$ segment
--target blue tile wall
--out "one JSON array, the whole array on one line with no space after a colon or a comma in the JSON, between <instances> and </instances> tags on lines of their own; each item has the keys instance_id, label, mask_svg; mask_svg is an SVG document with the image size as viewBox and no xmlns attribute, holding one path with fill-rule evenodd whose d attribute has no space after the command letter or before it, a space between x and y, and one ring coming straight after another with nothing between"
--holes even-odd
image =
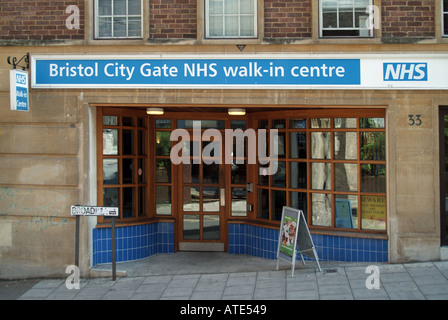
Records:
<instances>
[{"instance_id":1,"label":"blue tile wall","mask_svg":"<svg viewBox=\"0 0 448 320\"><path fill-rule=\"evenodd\" d=\"M160 222L148 224L130 226L116 227L116 261L121 262L141 259L159 253L174 253L174 224L169 222ZM111 228L93 228L93 258L92 265L104 263L112 263Z\"/></svg>"},{"instance_id":2,"label":"blue tile wall","mask_svg":"<svg viewBox=\"0 0 448 320\"><path fill-rule=\"evenodd\" d=\"M381 239L357 238L349 237L312 234L313 241L320 261L372 262L388 262L388 241ZM271 259L276 259L279 231L275 229L271 229L240 223L229 223L229 253L236 254L246 254ZM300 259L299 255L296 259ZM305 256L305 260L309 259Z\"/></svg>"}]
</instances>

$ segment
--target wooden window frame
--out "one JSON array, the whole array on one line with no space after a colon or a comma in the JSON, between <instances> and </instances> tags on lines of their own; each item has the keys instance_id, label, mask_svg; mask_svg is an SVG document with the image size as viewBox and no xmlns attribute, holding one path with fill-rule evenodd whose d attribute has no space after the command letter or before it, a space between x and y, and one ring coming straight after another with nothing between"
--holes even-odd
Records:
<instances>
[{"instance_id":1,"label":"wooden window frame","mask_svg":"<svg viewBox=\"0 0 448 320\"><path fill-rule=\"evenodd\" d=\"M274 214L271 202L273 191L286 191L286 205L291 206L290 192L301 192L306 193L307 204L306 215L310 229L317 231L335 231L382 234L387 234L387 209L386 213L385 230L362 229L361 196L380 196L385 198L387 208L387 143L385 139L385 154L383 160L361 160L360 139L361 132L383 132L386 138L386 122L383 128L360 128L360 118L385 118L385 109L317 109L301 111L297 110L291 111L264 112L252 114L252 128L258 128L258 120L269 120L269 128L271 129L272 120L285 119L285 129L278 129L279 133L285 132L285 157L278 161L285 161L285 187L275 187L272 182L273 176L269 176L269 185L259 185L260 175L256 171L255 176L253 197L254 209L252 219L260 223L279 224L279 221L274 219ZM357 217L358 225L352 229L335 227L335 203L334 196L339 195L356 195L358 200ZM386 172L384 176L385 180L385 192L361 192L361 164L371 164L384 165ZM357 132L357 160L334 160L334 132ZM312 224L312 209L311 194L322 193L331 194L331 226L320 226ZM352 163L357 165L357 191L335 191L335 165L339 163ZM311 184L311 164L320 162L331 163L331 190L313 190ZM331 159L311 159L311 132L321 132L324 131L329 132L331 137ZM306 132L306 149L307 155L306 159L296 159L290 158L290 132ZM307 187L299 189L290 187L290 166L291 162L301 162L307 164ZM257 200L259 189L269 190L269 220L258 217L259 204ZM340 129L334 128L334 118L357 118L357 125L355 129ZM331 127L327 129L319 128L310 128L310 118L330 118ZM289 129L289 119L297 119L306 118L307 124L306 129Z\"/></svg>"},{"instance_id":2,"label":"wooden window frame","mask_svg":"<svg viewBox=\"0 0 448 320\"><path fill-rule=\"evenodd\" d=\"M149 199L151 180L149 161L149 151L148 140L149 135L148 120L146 113L140 110L121 108L109 108L97 107L97 201L99 206L104 206L104 190L110 188L118 188L119 223L138 223L142 221L147 220L150 216L148 211L150 198ZM103 129L118 129L118 150L117 155L103 155ZM103 180L103 159L118 159L118 184L104 185ZM123 218L123 188L134 188L133 201L135 206L133 216L128 218ZM133 131L133 155L125 155L122 153L123 147L122 130ZM132 159L134 167L132 170L133 179L133 183L124 183L122 170L123 164L123 159ZM118 116L118 124L113 126L103 124L103 116ZM142 132L143 141L142 145L144 148L142 154L138 154L138 132ZM122 117L133 118L133 126L123 125ZM97 221L99 224L108 222L109 218L99 217ZM140 160L144 165L141 172L137 169ZM143 208L139 208L140 202L140 197L144 198ZM144 193L139 196L139 188L144 188ZM142 119L143 126L139 126L137 119ZM141 176L142 181L139 181L139 176Z\"/></svg>"}]
</instances>

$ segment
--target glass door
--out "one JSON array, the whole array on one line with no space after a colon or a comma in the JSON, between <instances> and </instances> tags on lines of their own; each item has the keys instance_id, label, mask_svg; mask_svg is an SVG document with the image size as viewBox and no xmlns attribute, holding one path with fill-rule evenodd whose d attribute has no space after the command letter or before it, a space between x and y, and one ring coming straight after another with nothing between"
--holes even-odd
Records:
<instances>
[{"instance_id":1,"label":"glass door","mask_svg":"<svg viewBox=\"0 0 448 320\"><path fill-rule=\"evenodd\" d=\"M440 200L441 222L441 245L448 246L448 107L441 107L439 115L439 137L440 167Z\"/></svg>"},{"instance_id":2,"label":"glass door","mask_svg":"<svg viewBox=\"0 0 448 320\"><path fill-rule=\"evenodd\" d=\"M225 188L224 167L222 159L223 147L220 141L213 141L213 139L203 138L204 129L212 127L221 128L220 123L225 121L196 121L194 130L185 120L181 120L179 124L187 129L190 137L190 141L182 141L182 150L183 160L179 168L179 188L178 193L180 197L179 236L179 250L190 251L224 251L224 235L223 230L225 207ZM216 129L219 134L223 137L222 132Z\"/></svg>"}]
</instances>

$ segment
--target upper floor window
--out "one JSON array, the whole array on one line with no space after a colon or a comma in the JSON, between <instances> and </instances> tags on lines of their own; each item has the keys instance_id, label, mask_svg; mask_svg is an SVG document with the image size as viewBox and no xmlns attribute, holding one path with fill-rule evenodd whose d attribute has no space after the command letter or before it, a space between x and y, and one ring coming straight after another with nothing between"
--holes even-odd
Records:
<instances>
[{"instance_id":1,"label":"upper floor window","mask_svg":"<svg viewBox=\"0 0 448 320\"><path fill-rule=\"evenodd\" d=\"M95 37L98 39L133 38L142 38L142 0L95 0Z\"/></svg>"},{"instance_id":2,"label":"upper floor window","mask_svg":"<svg viewBox=\"0 0 448 320\"><path fill-rule=\"evenodd\" d=\"M205 23L206 34L206 38L257 38L257 0L205 0L206 24Z\"/></svg>"},{"instance_id":3,"label":"upper floor window","mask_svg":"<svg viewBox=\"0 0 448 320\"><path fill-rule=\"evenodd\" d=\"M448 1L444 0L443 2L442 0L442 35L446 37L448 36Z\"/></svg>"},{"instance_id":4,"label":"upper floor window","mask_svg":"<svg viewBox=\"0 0 448 320\"><path fill-rule=\"evenodd\" d=\"M373 24L370 20L369 13L372 7L372 0L319 0L320 22L320 37L373 37Z\"/></svg>"}]
</instances>

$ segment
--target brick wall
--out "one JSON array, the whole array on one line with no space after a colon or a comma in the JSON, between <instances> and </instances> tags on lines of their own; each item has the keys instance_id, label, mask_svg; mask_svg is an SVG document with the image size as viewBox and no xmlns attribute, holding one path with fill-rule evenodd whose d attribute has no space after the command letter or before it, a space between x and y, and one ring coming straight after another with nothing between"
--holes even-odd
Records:
<instances>
[{"instance_id":1,"label":"brick wall","mask_svg":"<svg viewBox=\"0 0 448 320\"><path fill-rule=\"evenodd\" d=\"M191 38L195 39L197 36L197 0L150 0L150 39L187 39Z\"/></svg>"},{"instance_id":2,"label":"brick wall","mask_svg":"<svg viewBox=\"0 0 448 320\"><path fill-rule=\"evenodd\" d=\"M311 30L312 26L311 15L312 17L311 8L311 0L305 0L301 1L293 0L265 0L264 5L265 14L264 21L265 24L264 29L264 34L265 38L310 38L312 32Z\"/></svg>"},{"instance_id":3,"label":"brick wall","mask_svg":"<svg viewBox=\"0 0 448 320\"><path fill-rule=\"evenodd\" d=\"M75 40L84 38L84 0L75 1L71 0L61 1L40 1L18 0L0 0L0 40ZM80 29L73 29L69 30L66 26L66 20L71 14L66 14L66 8L70 5L77 5L80 10Z\"/></svg>"},{"instance_id":4,"label":"brick wall","mask_svg":"<svg viewBox=\"0 0 448 320\"><path fill-rule=\"evenodd\" d=\"M415 0L411 1L395 0L382 0L382 33L384 38L401 37L435 37L435 30L434 17L435 15L434 0Z\"/></svg>"}]
</instances>

